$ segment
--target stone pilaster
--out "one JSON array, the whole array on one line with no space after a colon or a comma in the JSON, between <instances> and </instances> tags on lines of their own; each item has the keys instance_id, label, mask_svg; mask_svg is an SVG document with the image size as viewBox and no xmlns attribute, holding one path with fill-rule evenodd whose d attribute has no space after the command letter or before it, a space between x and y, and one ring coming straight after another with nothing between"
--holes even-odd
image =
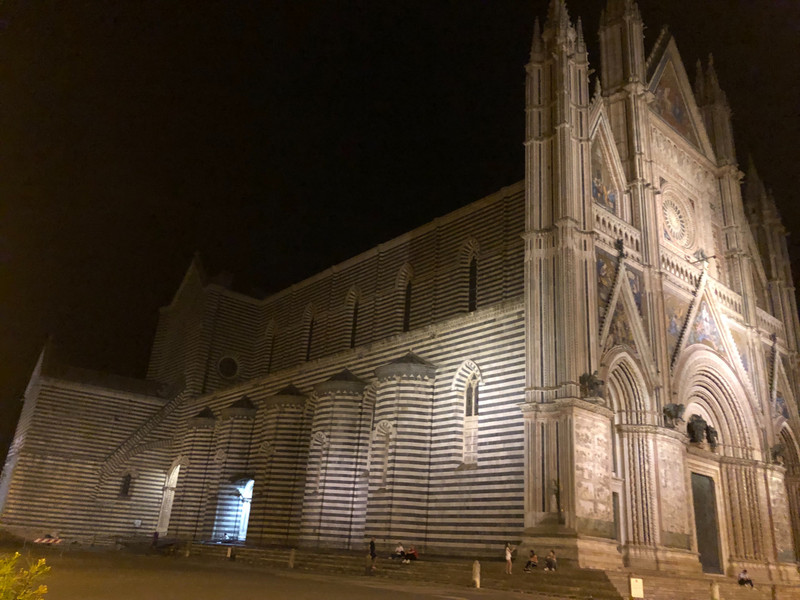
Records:
<instances>
[{"instance_id":1,"label":"stone pilaster","mask_svg":"<svg viewBox=\"0 0 800 600\"><path fill-rule=\"evenodd\" d=\"M522 405L526 434L525 469L527 476L525 491L525 547L553 547L563 559L575 562L582 567L603 568L617 568L621 566L617 545L611 490L611 411L597 399L566 399L556 403L528 404Z\"/></svg>"}]
</instances>

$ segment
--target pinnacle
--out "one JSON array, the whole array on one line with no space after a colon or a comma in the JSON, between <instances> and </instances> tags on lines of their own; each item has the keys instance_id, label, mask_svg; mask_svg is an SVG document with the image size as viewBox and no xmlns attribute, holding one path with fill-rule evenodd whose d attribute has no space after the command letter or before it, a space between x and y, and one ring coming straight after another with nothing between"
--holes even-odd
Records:
<instances>
[{"instance_id":1,"label":"pinnacle","mask_svg":"<svg viewBox=\"0 0 800 600\"><path fill-rule=\"evenodd\" d=\"M699 103L704 103L705 97L705 80L703 70L702 63L699 58L696 63L696 72L694 89L695 95Z\"/></svg>"},{"instance_id":2,"label":"pinnacle","mask_svg":"<svg viewBox=\"0 0 800 600\"><path fill-rule=\"evenodd\" d=\"M537 16L534 23L534 28L532 44L531 49L531 56L533 59L533 55L541 52L543 48L543 44L542 39L540 22Z\"/></svg>"},{"instance_id":3,"label":"pinnacle","mask_svg":"<svg viewBox=\"0 0 800 600\"><path fill-rule=\"evenodd\" d=\"M570 22L565 0L550 0L546 25L546 27L565 28L569 25Z\"/></svg>"},{"instance_id":4,"label":"pinnacle","mask_svg":"<svg viewBox=\"0 0 800 600\"><path fill-rule=\"evenodd\" d=\"M603 11L601 18L601 24L607 24L610 22L625 16L632 16L638 19L640 16L638 6L634 0L608 0L606 7Z\"/></svg>"},{"instance_id":5,"label":"pinnacle","mask_svg":"<svg viewBox=\"0 0 800 600\"><path fill-rule=\"evenodd\" d=\"M709 53L708 64L705 75L705 81L707 85L707 94L709 102L718 102L727 106L727 98L724 92L719 85L719 80L714 67L713 55Z\"/></svg>"}]
</instances>

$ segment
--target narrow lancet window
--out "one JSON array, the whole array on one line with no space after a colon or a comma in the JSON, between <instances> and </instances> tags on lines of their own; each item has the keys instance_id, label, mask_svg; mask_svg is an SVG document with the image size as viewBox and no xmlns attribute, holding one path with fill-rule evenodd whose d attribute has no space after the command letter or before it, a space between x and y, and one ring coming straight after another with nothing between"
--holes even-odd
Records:
<instances>
[{"instance_id":1,"label":"narrow lancet window","mask_svg":"<svg viewBox=\"0 0 800 600\"><path fill-rule=\"evenodd\" d=\"M305 360L308 361L310 360L312 347L313 336L314 330L315 320L312 318L309 323L307 341Z\"/></svg>"},{"instance_id":2,"label":"narrow lancet window","mask_svg":"<svg viewBox=\"0 0 800 600\"><path fill-rule=\"evenodd\" d=\"M353 307L351 329L350 344L350 348L354 348L356 344L357 326L358 320L359 306L359 302L356 300Z\"/></svg>"},{"instance_id":3,"label":"narrow lancet window","mask_svg":"<svg viewBox=\"0 0 800 600\"><path fill-rule=\"evenodd\" d=\"M466 465L473 465L477 464L478 446L479 383L478 376L474 374L467 380L464 392L464 418L463 441L463 463Z\"/></svg>"},{"instance_id":4,"label":"narrow lancet window","mask_svg":"<svg viewBox=\"0 0 800 600\"><path fill-rule=\"evenodd\" d=\"M403 318L402 331L406 332L410 330L411 306L412 287L412 283L408 282L405 287L404 306Z\"/></svg>"},{"instance_id":5,"label":"narrow lancet window","mask_svg":"<svg viewBox=\"0 0 800 600\"><path fill-rule=\"evenodd\" d=\"M477 308L477 261L476 257L472 257L469 266L469 277L468 300L468 312L474 312Z\"/></svg>"}]
</instances>

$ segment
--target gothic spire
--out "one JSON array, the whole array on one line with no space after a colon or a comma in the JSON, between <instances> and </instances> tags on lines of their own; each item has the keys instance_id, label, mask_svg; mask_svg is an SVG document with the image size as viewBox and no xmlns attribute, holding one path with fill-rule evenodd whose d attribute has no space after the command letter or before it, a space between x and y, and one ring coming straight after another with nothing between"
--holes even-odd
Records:
<instances>
[{"instance_id":1,"label":"gothic spire","mask_svg":"<svg viewBox=\"0 0 800 600\"><path fill-rule=\"evenodd\" d=\"M727 107L728 105L726 94L720 87L718 77L714 68L713 55L709 54L707 70L706 69L705 80L707 84L706 89L707 98L708 102L718 102Z\"/></svg>"},{"instance_id":2,"label":"gothic spire","mask_svg":"<svg viewBox=\"0 0 800 600\"><path fill-rule=\"evenodd\" d=\"M704 102L705 94L705 80L703 70L702 63L699 58L696 63L696 71L694 87L695 96L698 102L698 103L702 104Z\"/></svg>"},{"instance_id":3,"label":"gothic spire","mask_svg":"<svg viewBox=\"0 0 800 600\"><path fill-rule=\"evenodd\" d=\"M531 49L531 57L532 59L534 54L540 54L543 49L543 44L542 39L540 22L538 16L535 19L533 37Z\"/></svg>"},{"instance_id":4,"label":"gothic spire","mask_svg":"<svg viewBox=\"0 0 800 600\"><path fill-rule=\"evenodd\" d=\"M608 0L606 8L602 10L601 15L600 23L602 27L624 17L632 17L639 19L640 15L638 6L634 0Z\"/></svg>"},{"instance_id":5,"label":"gothic spire","mask_svg":"<svg viewBox=\"0 0 800 600\"><path fill-rule=\"evenodd\" d=\"M569 27L570 22L565 0L550 0L547 19L545 24L545 28L550 28L558 30L565 29Z\"/></svg>"}]
</instances>

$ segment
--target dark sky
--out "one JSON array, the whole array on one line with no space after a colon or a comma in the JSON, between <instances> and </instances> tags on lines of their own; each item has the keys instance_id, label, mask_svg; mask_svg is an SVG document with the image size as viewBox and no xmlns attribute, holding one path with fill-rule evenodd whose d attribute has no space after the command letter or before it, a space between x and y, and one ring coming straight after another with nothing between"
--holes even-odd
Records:
<instances>
[{"instance_id":1,"label":"dark sky","mask_svg":"<svg viewBox=\"0 0 800 600\"><path fill-rule=\"evenodd\" d=\"M274 291L523 178L523 82L535 15L546 16L546 0L185 1L181 0L0 0L0 456L10 439L27 377L48 334L53 335L60 353L75 365L143 377L159 307L169 302L196 249L210 271L232 270L240 290ZM800 232L797 183L800 98L800 4L795 0L640 0L649 49L663 24L670 24L692 80L696 59L713 51L720 79L733 107L740 159L751 153L784 212L787 228ZM582 16L591 51L596 48L600 0L568 1L571 16ZM589 59L599 69L596 50Z\"/></svg>"}]
</instances>

